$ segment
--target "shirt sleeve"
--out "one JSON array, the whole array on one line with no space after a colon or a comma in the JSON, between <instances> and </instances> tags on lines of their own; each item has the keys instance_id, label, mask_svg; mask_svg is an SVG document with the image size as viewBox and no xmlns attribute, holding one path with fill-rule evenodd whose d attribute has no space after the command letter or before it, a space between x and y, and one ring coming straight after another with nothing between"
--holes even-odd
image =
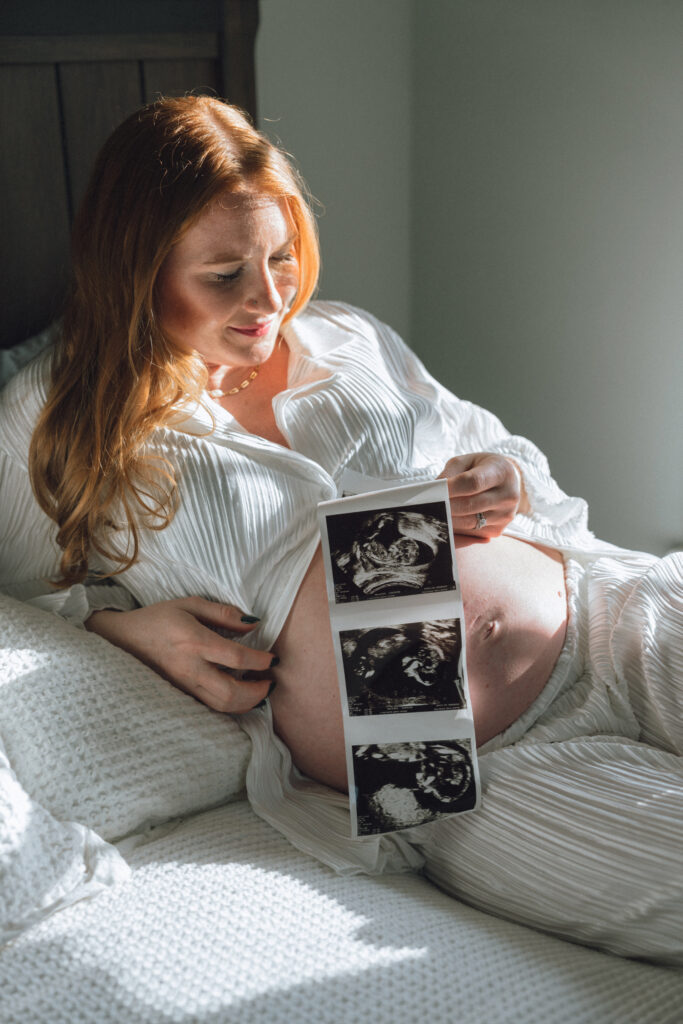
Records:
<instances>
[{"instance_id":1,"label":"shirt sleeve","mask_svg":"<svg viewBox=\"0 0 683 1024\"><path fill-rule=\"evenodd\" d=\"M104 581L88 582L56 591L48 581L58 578L61 553L55 541L55 525L40 508L34 498L27 469L4 452L0 452L0 590L9 595L55 613L81 627L94 611L106 609L129 610L137 606L134 599L124 587Z\"/></svg>"},{"instance_id":2,"label":"shirt sleeve","mask_svg":"<svg viewBox=\"0 0 683 1024\"><path fill-rule=\"evenodd\" d=\"M518 514L506 530L509 534L560 548L584 549L593 547L596 541L588 527L588 505L583 499L566 495L552 477L546 457L538 447L524 437L511 435L494 414L470 402L458 398L435 380L415 354L390 327L371 317L389 369L399 389L418 410L415 441L416 457L438 475L448 459L456 455L479 451L498 453L513 460L521 472L530 507L530 515Z\"/></svg>"},{"instance_id":3,"label":"shirt sleeve","mask_svg":"<svg viewBox=\"0 0 683 1024\"><path fill-rule=\"evenodd\" d=\"M59 615L77 627L84 628L84 624L95 611L105 610L126 611L139 607L132 596L124 587L104 582L87 582L83 584L76 584L66 589L28 599L27 603Z\"/></svg>"}]
</instances>

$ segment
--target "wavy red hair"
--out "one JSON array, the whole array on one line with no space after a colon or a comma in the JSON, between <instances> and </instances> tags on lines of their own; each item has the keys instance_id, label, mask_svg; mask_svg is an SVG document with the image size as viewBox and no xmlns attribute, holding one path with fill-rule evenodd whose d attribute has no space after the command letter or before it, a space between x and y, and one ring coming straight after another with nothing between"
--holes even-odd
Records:
<instances>
[{"instance_id":1,"label":"wavy red hair","mask_svg":"<svg viewBox=\"0 0 683 1024\"><path fill-rule=\"evenodd\" d=\"M238 108L209 96L160 99L134 113L113 132L100 151L72 231L72 284L64 314L61 339L54 355L47 401L34 431L28 460L37 502L58 525L57 541L62 550L60 587L85 579L92 550L113 566L110 575L126 570L138 559L140 523L161 530L172 520L178 489L170 465L144 450L150 434L169 420L181 399L199 397L206 383L206 371L198 356L181 352L162 334L154 308L155 281L163 261L184 232L219 194L254 192L285 200L298 232L295 245L299 268L298 294L285 319L291 319L305 306L318 284L319 256L316 227L303 182L285 154L257 131Z\"/></svg>"}]
</instances>

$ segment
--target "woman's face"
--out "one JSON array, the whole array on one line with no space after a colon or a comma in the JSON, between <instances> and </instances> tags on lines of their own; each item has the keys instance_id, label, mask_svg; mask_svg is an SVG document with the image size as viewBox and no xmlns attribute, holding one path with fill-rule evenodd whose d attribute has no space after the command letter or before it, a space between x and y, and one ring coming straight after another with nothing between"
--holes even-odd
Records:
<instances>
[{"instance_id":1,"label":"woman's face","mask_svg":"<svg viewBox=\"0 0 683 1024\"><path fill-rule=\"evenodd\" d=\"M285 203L265 196L251 195L241 197L229 195L210 205L183 235L162 264L155 290L156 312L165 335L183 350L196 350L210 369L217 366L255 366L267 360L274 348L282 320L295 297L299 279L299 270L294 248L296 230Z\"/></svg>"}]
</instances>

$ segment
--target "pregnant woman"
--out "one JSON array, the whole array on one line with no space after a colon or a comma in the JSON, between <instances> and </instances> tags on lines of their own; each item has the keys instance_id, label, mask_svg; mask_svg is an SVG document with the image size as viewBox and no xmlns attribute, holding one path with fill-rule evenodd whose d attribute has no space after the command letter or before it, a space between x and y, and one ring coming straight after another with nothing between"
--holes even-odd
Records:
<instances>
[{"instance_id":1,"label":"pregnant woman","mask_svg":"<svg viewBox=\"0 0 683 1024\"><path fill-rule=\"evenodd\" d=\"M230 106L207 96L158 101L133 115L113 133L100 154L73 232L73 284L55 351L40 356L8 385L0 406L0 587L28 599L49 579L58 587L44 602L151 664L170 681L218 711L235 713L253 741L246 787L254 809L297 844L340 872L424 869L438 885L490 911L621 953L683 963L680 849L683 796L681 717L681 566L596 543L587 529L585 504L557 489L541 453L528 441L510 436L495 417L442 389L392 330L367 314L338 303L310 302L319 271L315 227L301 185L287 159ZM482 811L379 837L350 840L343 737L317 525L316 503L335 497L346 469L400 483L444 477L448 484L465 610L468 668L484 790Z\"/></svg>"}]
</instances>

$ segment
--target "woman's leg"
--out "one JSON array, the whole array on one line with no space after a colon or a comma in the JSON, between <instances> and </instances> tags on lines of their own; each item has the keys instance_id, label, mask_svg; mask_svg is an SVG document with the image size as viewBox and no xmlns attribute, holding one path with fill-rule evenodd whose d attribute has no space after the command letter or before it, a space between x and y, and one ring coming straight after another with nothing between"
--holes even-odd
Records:
<instances>
[{"instance_id":1,"label":"woman's leg","mask_svg":"<svg viewBox=\"0 0 683 1024\"><path fill-rule=\"evenodd\" d=\"M483 807L475 813L451 817L424 828L420 849L426 860L426 876L451 894L483 910L580 942L623 955L683 966L683 758L620 738L589 737L571 741L511 746L484 756L480 762L485 782Z\"/></svg>"},{"instance_id":2,"label":"woman's leg","mask_svg":"<svg viewBox=\"0 0 683 1024\"><path fill-rule=\"evenodd\" d=\"M641 727L641 741L683 755L683 551L656 561L639 580L624 605L611 636L611 654L617 679L626 683L632 708Z\"/></svg>"}]
</instances>

